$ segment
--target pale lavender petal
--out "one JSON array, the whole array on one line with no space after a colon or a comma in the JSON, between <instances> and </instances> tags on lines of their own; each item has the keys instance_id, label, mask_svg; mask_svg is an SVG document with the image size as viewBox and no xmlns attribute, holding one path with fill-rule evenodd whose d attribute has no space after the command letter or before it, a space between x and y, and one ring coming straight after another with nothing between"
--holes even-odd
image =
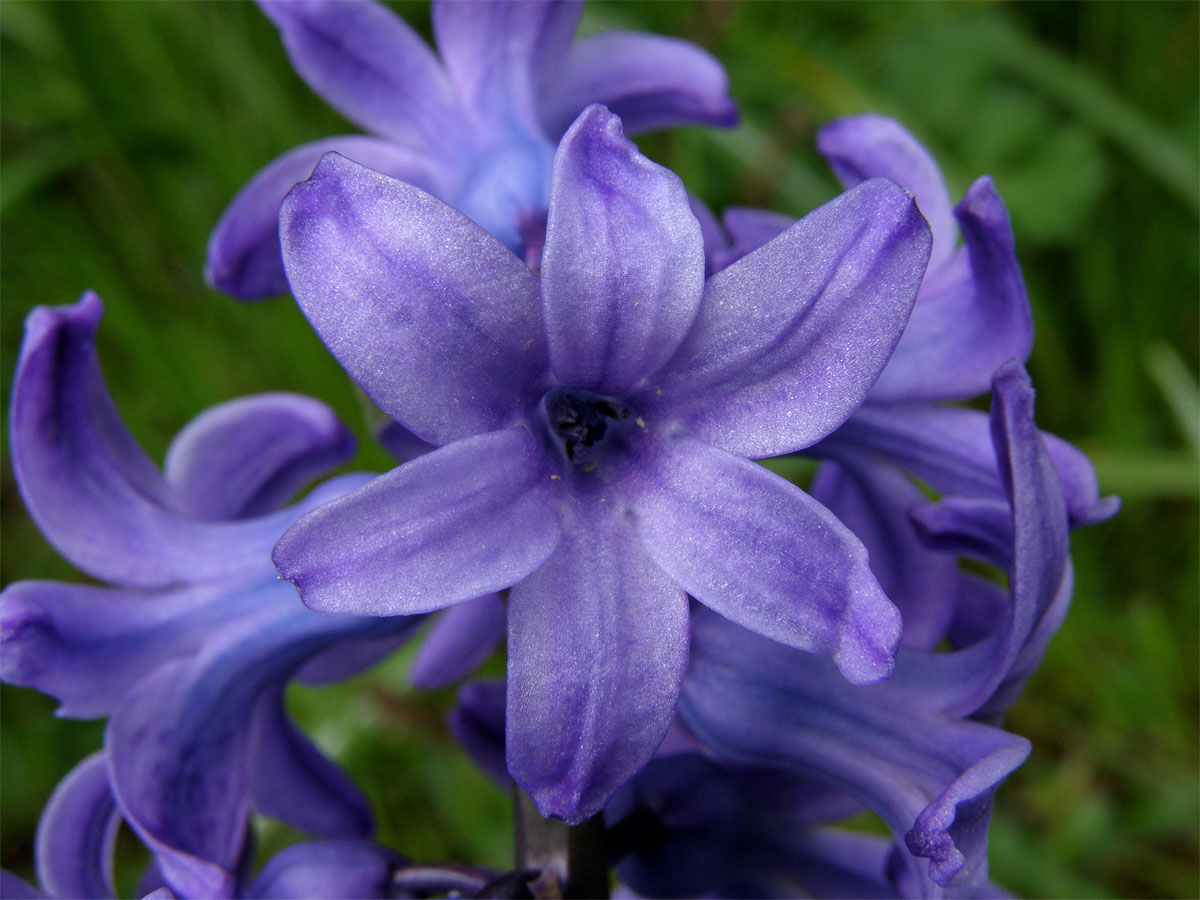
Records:
<instances>
[{"instance_id":1,"label":"pale lavender petal","mask_svg":"<svg viewBox=\"0 0 1200 900\"><path fill-rule=\"evenodd\" d=\"M728 94L728 80L723 67L710 53L690 42L641 32L607 31L578 41L571 47L562 78L547 86L542 119L549 135L561 135L588 104L602 103L623 119L627 134L688 124L705 124L730 127L738 123L737 107Z\"/></svg>"},{"instance_id":2,"label":"pale lavender petal","mask_svg":"<svg viewBox=\"0 0 1200 900\"><path fill-rule=\"evenodd\" d=\"M487 3L464 3L442 0L433 4L433 27L440 54L464 109L496 130L540 134L539 93L559 89L561 68L571 43L582 9L581 1L553 2L546 0L497 0Z\"/></svg>"},{"instance_id":3,"label":"pale lavender petal","mask_svg":"<svg viewBox=\"0 0 1200 900\"><path fill-rule=\"evenodd\" d=\"M341 768L329 760L291 720L284 710L283 687L281 683L276 690L264 692L253 715L251 745L248 762L250 803L257 812L286 821L309 833L325 837L369 837L375 829L369 801Z\"/></svg>"},{"instance_id":4,"label":"pale lavender petal","mask_svg":"<svg viewBox=\"0 0 1200 900\"><path fill-rule=\"evenodd\" d=\"M504 681L474 681L465 685L459 690L456 703L449 716L448 724L455 737L475 763L487 774L507 789L512 785L505 758L505 719L506 687Z\"/></svg>"},{"instance_id":5,"label":"pale lavender petal","mask_svg":"<svg viewBox=\"0 0 1200 900\"><path fill-rule=\"evenodd\" d=\"M670 725L688 655L688 601L683 591L646 555L606 491L577 493L559 547L540 569L514 587L509 595L506 750L509 773L533 798L543 816L557 816L575 824L599 812L614 792L650 759Z\"/></svg>"},{"instance_id":6,"label":"pale lavender petal","mask_svg":"<svg viewBox=\"0 0 1200 900\"><path fill-rule=\"evenodd\" d=\"M552 367L562 383L606 393L622 393L668 360L685 336L700 302L704 278L703 241L682 184L675 174L643 157L621 131L620 120L600 106L592 106L582 114L560 143L555 160L546 243L541 265L543 309Z\"/></svg>"},{"instance_id":7,"label":"pale lavender petal","mask_svg":"<svg viewBox=\"0 0 1200 900\"><path fill-rule=\"evenodd\" d=\"M560 527L557 497L561 483L552 479L544 448L522 427L460 440L404 465L300 519L278 542L272 558L282 575L297 586L306 605L323 612L346 612L358 615L394 615L426 612L512 585L541 565L557 544Z\"/></svg>"},{"instance_id":8,"label":"pale lavender petal","mask_svg":"<svg viewBox=\"0 0 1200 900\"><path fill-rule=\"evenodd\" d=\"M287 848L274 855L243 895L250 900L350 900L393 897L391 880L394 872L404 862L397 854L372 842L363 840L327 840L302 843Z\"/></svg>"},{"instance_id":9,"label":"pale lavender petal","mask_svg":"<svg viewBox=\"0 0 1200 900\"><path fill-rule=\"evenodd\" d=\"M859 405L886 362L906 322L928 258L929 230L909 195L889 181L874 178L806 216L778 238L708 279L697 319L682 346L653 383L660 396L660 414L677 416L702 438L739 455L761 457L792 451L812 444L838 426Z\"/></svg>"},{"instance_id":10,"label":"pale lavender petal","mask_svg":"<svg viewBox=\"0 0 1200 900\"><path fill-rule=\"evenodd\" d=\"M930 269L936 269L954 253L957 230L951 208L951 199L937 163L922 144L897 121L873 113L834 120L821 129L817 137L817 149L828 161L846 189L872 177L886 177L898 183L913 194L921 212L928 221L933 235L933 248L930 259Z\"/></svg>"},{"instance_id":11,"label":"pale lavender petal","mask_svg":"<svg viewBox=\"0 0 1200 900\"><path fill-rule=\"evenodd\" d=\"M159 474L121 422L104 385L95 348L95 336L103 310L98 296L89 293L75 306L36 309L29 315L14 387L10 436L17 483L30 514L53 545L76 566L94 577L122 585L152 587L263 571L271 546L295 512L232 523L201 522L189 516L183 499Z\"/></svg>"},{"instance_id":12,"label":"pale lavender petal","mask_svg":"<svg viewBox=\"0 0 1200 900\"><path fill-rule=\"evenodd\" d=\"M221 216L209 239L204 276L209 285L242 300L256 300L289 292L279 242L279 210L284 197L294 185L308 178L321 157L328 152L335 151L369 168L406 181L428 192L441 195L452 183L453 168L445 157L373 137L350 135L322 139L299 146L274 160L256 174L240 191Z\"/></svg>"},{"instance_id":13,"label":"pale lavender petal","mask_svg":"<svg viewBox=\"0 0 1200 900\"><path fill-rule=\"evenodd\" d=\"M889 674L901 629L901 615L884 594L868 566L867 553L861 542L831 513L797 487L757 465L692 439L678 438L640 461L638 473L625 484L636 532L652 557L689 594L728 618L769 637L808 651L831 654L846 678L858 684L879 680Z\"/></svg>"},{"instance_id":14,"label":"pale lavender petal","mask_svg":"<svg viewBox=\"0 0 1200 900\"><path fill-rule=\"evenodd\" d=\"M57 786L39 821L36 842L36 859L39 880L51 896L63 898L115 898L112 873L112 854L120 819L109 785L107 767L103 753L95 753L79 763Z\"/></svg>"},{"instance_id":15,"label":"pale lavender petal","mask_svg":"<svg viewBox=\"0 0 1200 900\"><path fill-rule=\"evenodd\" d=\"M840 465L828 461L819 468L811 488L812 496L837 516L864 543L869 555L869 563L885 594L900 610L903 622L902 645L930 649L943 638L955 611L961 576L956 556L928 550L921 542L908 518L908 509L924 502L924 496L901 472L893 467L861 459L852 462L843 459Z\"/></svg>"},{"instance_id":16,"label":"pale lavender petal","mask_svg":"<svg viewBox=\"0 0 1200 900\"><path fill-rule=\"evenodd\" d=\"M290 393L272 393L240 398L206 410L184 427L170 444L164 465L164 476L183 497L191 513L201 519L236 519L272 512L293 495L306 481L346 461L355 451L354 437L328 406L314 399Z\"/></svg>"},{"instance_id":17,"label":"pale lavender petal","mask_svg":"<svg viewBox=\"0 0 1200 900\"><path fill-rule=\"evenodd\" d=\"M817 455L834 457L867 451L880 455L946 494L1002 499L1004 495L999 476L986 413L973 410L924 404L900 405L865 404L835 432L811 450ZM1044 432L1040 435L1059 475L1073 527L1104 520L1117 512L1115 498L1100 499L1094 469L1084 454L1058 437Z\"/></svg>"},{"instance_id":18,"label":"pale lavender petal","mask_svg":"<svg viewBox=\"0 0 1200 900\"><path fill-rule=\"evenodd\" d=\"M857 796L881 816L897 837L905 836L911 852L930 860L927 866L908 860L928 892L950 885L966 891L986 880L986 830L993 790L1030 752L1029 741L983 724L950 717L892 681L866 688L846 684L826 661L759 637L703 611L693 617L692 661L679 710L687 725L722 756L748 763L778 765L819 778Z\"/></svg>"},{"instance_id":19,"label":"pale lavender petal","mask_svg":"<svg viewBox=\"0 0 1200 900\"><path fill-rule=\"evenodd\" d=\"M489 658L499 645L505 633L505 603L500 595L492 593L467 600L448 609L438 615L416 654L409 675L411 683L423 689L432 690L447 686L469 674Z\"/></svg>"},{"instance_id":20,"label":"pale lavender petal","mask_svg":"<svg viewBox=\"0 0 1200 900\"><path fill-rule=\"evenodd\" d=\"M263 11L276 24L294 67L309 85L331 105L369 131L434 152L446 146L459 131L461 118L450 84L435 54L416 32L386 6L373 0L258 0Z\"/></svg>"},{"instance_id":21,"label":"pale lavender petal","mask_svg":"<svg viewBox=\"0 0 1200 900\"><path fill-rule=\"evenodd\" d=\"M995 370L1010 359L1026 360L1032 347L1033 329L1030 305L1017 257L1008 214L989 177L983 176L972 185L955 211L966 244L947 264L926 277L909 323L894 355L868 396L874 402L936 401L962 399L987 392Z\"/></svg>"},{"instance_id":22,"label":"pale lavender petal","mask_svg":"<svg viewBox=\"0 0 1200 900\"><path fill-rule=\"evenodd\" d=\"M291 191L281 210L280 233L289 282L303 311L334 355L384 412L429 442L439 444L508 425L536 399L533 390L545 371L546 357L536 278L528 267L479 226L424 192L333 154L324 157L311 178Z\"/></svg>"}]
</instances>

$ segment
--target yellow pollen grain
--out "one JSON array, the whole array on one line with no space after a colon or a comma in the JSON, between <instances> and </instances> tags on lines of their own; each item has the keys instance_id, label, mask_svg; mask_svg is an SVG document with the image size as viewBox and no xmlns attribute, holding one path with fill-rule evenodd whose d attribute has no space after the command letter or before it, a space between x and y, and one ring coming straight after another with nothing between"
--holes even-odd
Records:
<instances>
[{"instance_id":1,"label":"yellow pollen grain","mask_svg":"<svg viewBox=\"0 0 1200 900\"><path fill-rule=\"evenodd\" d=\"M561 480L561 476L556 474L551 474L550 477L551 480Z\"/></svg>"},{"instance_id":2,"label":"yellow pollen grain","mask_svg":"<svg viewBox=\"0 0 1200 900\"><path fill-rule=\"evenodd\" d=\"M663 396L663 392L661 388L656 388L656 393L659 397Z\"/></svg>"},{"instance_id":3,"label":"yellow pollen grain","mask_svg":"<svg viewBox=\"0 0 1200 900\"><path fill-rule=\"evenodd\" d=\"M645 428L646 426L643 418L639 416L635 420L639 427Z\"/></svg>"},{"instance_id":4,"label":"yellow pollen grain","mask_svg":"<svg viewBox=\"0 0 1200 900\"><path fill-rule=\"evenodd\" d=\"M586 472L590 472L596 469L597 465L595 462L590 462L582 466L582 471Z\"/></svg>"}]
</instances>

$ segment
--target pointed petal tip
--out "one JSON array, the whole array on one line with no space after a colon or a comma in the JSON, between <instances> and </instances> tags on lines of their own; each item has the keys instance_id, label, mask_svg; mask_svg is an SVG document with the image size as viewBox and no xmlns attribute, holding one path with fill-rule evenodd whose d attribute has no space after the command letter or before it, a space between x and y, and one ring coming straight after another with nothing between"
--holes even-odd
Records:
<instances>
[{"instance_id":1,"label":"pointed petal tip","mask_svg":"<svg viewBox=\"0 0 1200 900\"><path fill-rule=\"evenodd\" d=\"M899 645L903 627L901 612L884 594L868 570L865 574L871 583L864 586L857 592L840 636L839 644L833 654L833 660L844 677L853 684L860 685L874 684L889 677L894 667L896 651Z\"/></svg>"}]
</instances>

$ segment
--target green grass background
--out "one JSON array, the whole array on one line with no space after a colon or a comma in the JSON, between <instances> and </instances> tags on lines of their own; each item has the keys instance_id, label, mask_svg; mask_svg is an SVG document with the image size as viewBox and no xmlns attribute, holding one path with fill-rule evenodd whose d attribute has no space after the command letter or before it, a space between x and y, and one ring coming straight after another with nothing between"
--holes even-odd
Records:
<instances>
[{"instance_id":1,"label":"green grass background","mask_svg":"<svg viewBox=\"0 0 1200 900\"><path fill-rule=\"evenodd\" d=\"M1075 534L1077 589L1071 614L1008 724L1034 741L1034 755L1000 790L992 833L992 874L1017 894L1042 897L1197 897L1197 876L1197 416L1198 8L1197 3L595 3L586 10L584 30L623 25L686 37L708 46L726 65L746 122L733 133L688 129L639 141L711 205L761 205L798 215L833 196L836 186L811 145L816 128L833 117L872 109L902 119L938 156L956 197L977 174L991 173L1010 207L1038 330L1032 361L1040 422L1091 453L1105 491L1122 495L1126 507L1114 522ZM244 307L206 289L200 274L207 233L231 196L263 163L304 140L355 130L313 96L291 70L272 25L248 2L0 3L0 282L4 408L25 314L35 305L72 303L86 287L100 291L109 310L98 341L111 391L135 434L157 459L182 423L211 403L275 388L306 392L332 403L364 439L357 466L386 468L388 458L366 440L361 407L349 383L287 299ZM358 683L290 696L295 712L365 785L377 806L384 839L416 859L506 862L510 838L506 798L465 762L442 725L452 692L424 696L406 686L404 655ZM29 876L35 818L57 779L100 742L101 725L55 720L46 697L4 687L0 720L2 865ZM77 578L27 521L12 479L4 442L2 582L34 577ZM128 893L136 844L122 838L122 885ZM412 2L401 12L428 35L428 10ZM262 837L274 847L292 836L273 826Z\"/></svg>"}]
</instances>

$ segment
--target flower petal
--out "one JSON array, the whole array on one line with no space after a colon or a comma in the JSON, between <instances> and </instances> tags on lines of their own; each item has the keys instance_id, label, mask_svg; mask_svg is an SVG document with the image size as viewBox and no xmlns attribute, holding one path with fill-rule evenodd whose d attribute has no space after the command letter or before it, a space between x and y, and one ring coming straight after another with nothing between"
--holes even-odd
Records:
<instances>
[{"instance_id":1,"label":"flower petal","mask_svg":"<svg viewBox=\"0 0 1200 900\"><path fill-rule=\"evenodd\" d=\"M436 195L446 193L452 172L445 158L373 137L352 135L322 139L297 147L274 160L252 177L225 210L209 238L204 276L210 286L242 300L257 300L289 292L279 244L279 210L285 196L294 185L308 178L323 154L335 151L369 168L403 180Z\"/></svg>"},{"instance_id":2,"label":"flower petal","mask_svg":"<svg viewBox=\"0 0 1200 900\"><path fill-rule=\"evenodd\" d=\"M250 900L342 900L356 898L384 900L393 896L391 882L394 871L403 864L403 859L387 848L365 840L327 840L301 843L286 848L273 856L243 895Z\"/></svg>"},{"instance_id":3,"label":"flower petal","mask_svg":"<svg viewBox=\"0 0 1200 900\"><path fill-rule=\"evenodd\" d=\"M731 247L716 269L723 269L744 256L764 245L789 229L796 222L793 218L769 211L745 208L733 207L724 210L722 217L723 224L730 237Z\"/></svg>"},{"instance_id":4,"label":"flower petal","mask_svg":"<svg viewBox=\"0 0 1200 900\"><path fill-rule=\"evenodd\" d=\"M874 114L865 114L836 120L821 128L817 136L817 149L828 161L844 187L849 188L872 177L886 177L898 183L912 193L933 234L933 247L930 258L930 269L936 269L954 253L957 236L950 196L937 164L926 148L896 120Z\"/></svg>"},{"instance_id":5,"label":"flower petal","mask_svg":"<svg viewBox=\"0 0 1200 900\"><path fill-rule=\"evenodd\" d=\"M622 119L628 134L689 124L705 124L730 127L738 123L737 107L728 94L728 80L723 67L711 54L691 42L634 31L605 31L576 42L568 53L565 70L554 84L546 86L543 119L548 134L561 135L584 108L592 103L602 103Z\"/></svg>"},{"instance_id":6,"label":"flower petal","mask_svg":"<svg viewBox=\"0 0 1200 900\"><path fill-rule=\"evenodd\" d=\"M195 658L167 663L136 685L109 721L106 740L113 790L128 822L155 853L163 875L174 890L188 896L228 897L235 888L234 874L244 842L251 766L264 739L255 733L255 714L266 696L278 697L285 681L307 659L339 640L372 639L412 627L413 621L315 615L296 603L290 587L277 583L260 595L259 602L221 630Z\"/></svg>"},{"instance_id":7,"label":"flower petal","mask_svg":"<svg viewBox=\"0 0 1200 900\"><path fill-rule=\"evenodd\" d=\"M896 678L872 687L854 687L838 677L828 662L756 636L702 610L694 616L692 661L679 710L687 726L723 757L747 763L778 765L821 779L855 795L881 815L897 837L904 836L912 853L931 859L926 868L909 859L928 891L952 885L966 891L986 879L986 830L993 790L1030 752L1030 742L987 725L949 717L895 683Z\"/></svg>"},{"instance_id":8,"label":"flower petal","mask_svg":"<svg viewBox=\"0 0 1200 900\"><path fill-rule=\"evenodd\" d=\"M532 389L545 370L546 354L538 304L538 281L529 268L482 229L461 214L414 187L369 170L333 153L323 158L311 178L291 191L281 209L280 234L289 281L303 311L334 355L384 411L425 440L438 444L506 426L534 400Z\"/></svg>"},{"instance_id":9,"label":"flower petal","mask_svg":"<svg viewBox=\"0 0 1200 900\"><path fill-rule=\"evenodd\" d=\"M1009 359L1026 360L1032 347L1033 329L1030 305L1017 257L1008 213L990 178L984 175L971 186L955 211L966 244L949 262L926 278L909 322L891 360L868 396L874 402L936 401L962 399L987 392L995 371Z\"/></svg>"},{"instance_id":10,"label":"flower petal","mask_svg":"<svg viewBox=\"0 0 1200 900\"><path fill-rule=\"evenodd\" d=\"M416 686L429 691L445 687L469 674L489 658L496 649L505 633L505 601L497 594L491 593L467 600L446 610L437 617L417 652L409 672L410 681Z\"/></svg>"},{"instance_id":11,"label":"flower petal","mask_svg":"<svg viewBox=\"0 0 1200 900\"><path fill-rule=\"evenodd\" d=\"M314 90L340 112L369 131L430 150L445 147L459 128L460 117L450 85L435 54L413 29L384 5L370 0L259 0L260 8L276 25L295 69Z\"/></svg>"},{"instance_id":12,"label":"flower petal","mask_svg":"<svg viewBox=\"0 0 1200 900\"><path fill-rule=\"evenodd\" d=\"M14 470L26 506L44 534L65 557L91 576L124 585L150 587L263 571L271 545L296 513L287 511L272 516L232 523L201 522L191 518L179 493L163 479L121 422L103 383L94 340L103 309L99 297L89 292L74 306L36 309L29 315L13 392L11 440Z\"/></svg>"},{"instance_id":13,"label":"flower petal","mask_svg":"<svg viewBox=\"0 0 1200 900\"><path fill-rule=\"evenodd\" d=\"M922 494L899 470L870 460L842 460L838 463L826 462L819 468L811 489L812 497L831 511L865 544L871 568L888 598L897 606L903 619L902 645L928 649L936 645L944 635L954 614L961 576L956 556L929 550L921 543L906 513L912 506L925 502Z\"/></svg>"},{"instance_id":14,"label":"flower petal","mask_svg":"<svg viewBox=\"0 0 1200 900\"><path fill-rule=\"evenodd\" d=\"M374 820L368 800L344 771L321 753L307 736L293 723L284 710L283 684L277 690L264 692L253 715L248 791L249 800L257 812L286 821L310 833L327 837L368 837L374 832Z\"/></svg>"},{"instance_id":15,"label":"flower petal","mask_svg":"<svg viewBox=\"0 0 1200 900\"><path fill-rule=\"evenodd\" d=\"M555 2L548 0L503 0L481 4L466 4L442 0L432 5L433 27L440 54L463 107L493 127L539 135L538 101L541 90L557 88L560 69L570 46L582 9L581 1Z\"/></svg>"},{"instance_id":16,"label":"flower petal","mask_svg":"<svg viewBox=\"0 0 1200 900\"><path fill-rule=\"evenodd\" d=\"M610 496L590 493L575 496L559 547L541 568L513 588L509 596L506 750L509 773L533 798L543 816L555 815L575 824L599 812L615 791L650 759L670 724L687 660L688 604L685 594L645 554Z\"/></svg>"},{"instance_id":17,"label":"flower petal","mask_svg":"<svg viewBox=\"0 0 1200 900\"><path fill-rule=\"evenodd\" d=\"M272 558L282 575L297 586L306 605L323 612L347 612L359 615L393 615L426 612L512 585L542 564L559 540L556 481L552 481L542 446L522 427L460 440L404 465L300 519L278 542Z\"/></svg>"},{"instance_id":18,"label":"flower petal","mask_svg":"<svg viewBox=\"0 0 1200 900\"><path fill-rule=\"evenodd\" d=\"M692 596L733 621L774 639L808 651L832 654L844 676L855 683L873 682L889 674L901 629L900 613L886 598L868 567L867 554L861 542L829 511L795 486L755 464L694 440L682 437L662 447L654 458L642 459L638 474L627 483L635 528L652 559Z\"/></svg>"},{"instance_id":19,"label":"flower petal","mask_svg":"<svg viewBox=\"0 0 1200 900\"><path fill-rule=\"evenodd\" d=\"M679 417L702 438L739 455L759 457L788 452L810 445L838 426L859 405L886 362L906 322L925 267L929 245L929 230L909 195L889 181L874 178L806 216L773 241L708 279L697 319L679 351L655 380L664 412Z\"/></svg>"},{"instance_id":20,"label":"flower petal","mask_svg":"<svg viewBox=\"0 0 1200 900\"><path fill-rule=\"evenodd\" d=\"M36 859L39 880L51 896L62 898L115 898L112 873L112 852L120 819L109 785L107 766L103 753L95 753L79 763L57 786L39 821L36 843Z\"/></svg>"},{"instance_id":21,"label":"flower petal","mask_svg":"<svg viewBox=\"0 0 1200 900\"><path fill-rule=\"evenodd\" d=\"M8 900L55 900L51 895L47 894L7 870L0 869L0 896Z\"/></svg>"},{"instance_id":22,"label":"flower petal","mask_svg":"<svg viewBox=\"0 0 1200 900\"><path fill-rule=\"evenodd\" d=\"M242 518L274 511L308 480L347 460L354 452L354 437L329 407L319 401L296 394L272 393L236 399L206 410L182 429L169 446L164 466L164 476L179 491L194 516L214 520Z\"/></svg>"},{"instance_id":23,"label":"flower petal","mask_svg":"<svg viewBox=\"0 0 1200 900\"><path fill-rule=\"evenodd\" d=\"M505 719L506 687L504 681L474 681L466 684L458 691L456 703L449 716L449 726L455 737L472 760L487 774L507 789L512 785L505 759Z\"/></svg>"},{"instance_id":24,"label":"flower petal","mask_svg":"<svg viewBox=\"0 0 1200 900\"><path fill-rule=\"evenodd\" d=\"M562 383L606 393L621 393L663 364L678 347L695 316L703 288L704 257L701 232L680 179L672 172L647 160L621 132L620 121L601 106L590 106L564 136L555 159L546 242L541 264L543 308L552 366Z\"/></svg>"}]
</instances>

